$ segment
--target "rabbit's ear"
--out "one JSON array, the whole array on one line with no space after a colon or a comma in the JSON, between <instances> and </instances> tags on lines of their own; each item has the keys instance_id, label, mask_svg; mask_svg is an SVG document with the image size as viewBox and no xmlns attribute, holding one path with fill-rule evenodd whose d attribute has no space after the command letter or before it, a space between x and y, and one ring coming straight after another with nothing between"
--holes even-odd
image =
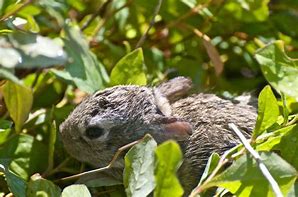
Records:
<instances>
[{"instance_id":1,"label":"rabbit's ear","mask_svg":"<svg viewBox=\"0 0 298 197\"><path fill-rule=\"evenodd\" d=\"M153 91L155 100L159 111L163 114L162 115L169 117L172 115L172 112L170 104L167 98L160 92L158 88L155 88Z\"/></svg>"},{"instance_id":2,"label":"rabbit's ear","mask_svg":"<svg viewBox=\"0 0 298 197\"><path fill-rule=\"evenodd\" d=\"M178 100L182 97L186 96L188 94L192 87L192 83L191 79L184 77L177 77L161 84L157 87L157 89L163 96L167 98L170 103L174 102L174 101Z\"/></svg>"},{"instance_id":3,"label":"rabbit's ear","mask_svg":"<svg viewBox=\"0 0 298 197\"><path fill-rule=\"evenodd\" d=\"M192 134L192 129L193 131L191 124L185 121L180 120L175 118L168 118L164 124L162 124L162 127L164 134L165 135L172 139L175 139L179 141L181 140L185 140L187 138Z\"/></svg>"}]
</instances>

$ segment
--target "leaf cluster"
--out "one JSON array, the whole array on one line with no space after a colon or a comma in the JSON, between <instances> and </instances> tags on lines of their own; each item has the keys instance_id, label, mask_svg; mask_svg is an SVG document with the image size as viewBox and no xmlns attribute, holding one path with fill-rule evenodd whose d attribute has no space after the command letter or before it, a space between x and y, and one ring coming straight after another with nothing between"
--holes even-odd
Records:
<instances>
[{"instance_id":1,"label":"leaf cluster","mask_svg":"<svg viewBox=\"0 0 298 197\"><path fill-rule=\"evenodd\" d=\"M29 196L45 195L50 196L145 196L151 193L155 196L183 196L183 191L176 174L183 157L179 147L173 140L157 146L156 142L148 135L140 143L131 148L125 157L125 166L122 183L106 176L80 184L58 181L62 178L91 168L87 165L70 158L64 149L58 134L58 127L72 110L86 95L107 87L122 84L153 85L179 75L190 77L194 82L196 91L212 91L225 97L230 98L243 92L255 90L257 95L260 91L258 102L258 116L250 143L259 154L285 196L297 196L298 140L298 92L296 87L298 75L297 52L298 42L298 31L296 27L298 4L296 0L158 0L20 0L6 0L0 2L0 195ZM203 175L191 195L196 196L206 196L215 191L219 197L231 194L239 196L274 196L273 191L269 182L263 176L254 158L240 144L221 156L214 153L210 157ZM136 48L141 38L145 38L140 48ZM232 162L230 166L224 169L225 164Z\"/></svg>"}]
</instances>

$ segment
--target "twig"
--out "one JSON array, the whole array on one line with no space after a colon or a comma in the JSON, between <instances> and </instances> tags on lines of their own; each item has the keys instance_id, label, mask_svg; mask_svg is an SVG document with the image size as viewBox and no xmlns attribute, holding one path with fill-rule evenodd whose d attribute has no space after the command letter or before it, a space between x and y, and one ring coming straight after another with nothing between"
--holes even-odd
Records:
<instances>
[{"instance_id":1,"label":"twig","mask_svg":"<svg viewBox=\"0 0 298 197\"><path fill-rule=\"evenodd\" d=\"M191 9L183 15L179 17L179 18L172 22L167 24L166 28L170 28L175 26L180 23L184 20L192 16L208 6L212 0L208 0L207 2L203 4L199 4L193 8Z\"/></svg>"},{"instance_id":2,"label":"twig","mask_svg":"<svg viewBox=\"0 0 298 197\"><path fill-rule=\"evenodd\" d=\"M125 150L137 144L143 140L143 137L142 139L132 142L119 148L113 157L111 161L107 166L100 168L88 171L81 173L66 177L63 178L58 180L59 181L64 181L73 179L81 177L87 175L103 171L108 169L112 167L115 162L120 154L121 153Z\"/></svg>"},{"instance_id":3,"label":"twig","mask_svg":"<svg viewBox=\"0 0 298 197\"><path fill-rule=\"evenodd\" d=\"M295 118L293 118L285 125L288 126L295 124L298 120L298 114L297 114L293 117Z\"/></svg>"},{"instance_id":4,"label":"twig","mask_svg":"<svg viewBox=\"0 0 298 197\"><path fill-rule=\"evenodd\" d=\"M283 106L283 112L284 120L283 125L287 125L289 117L289 112L287 108L287 103L285 94L281 93L282 102Z\"/></svg>"},{"instance_id":5,"label":"twig","mask_svg":"<svg viewBox=\"0 0 298 197\"><path fill-rule=\"evenodd\" d=\"M56 167L50 171L48 172L43 173L42 176L43 178L44 176L44 178L54 174L58 172L70 161L70 157L67 158L63 161Z\"/></svg>"},{"instance_id":6,"label":"twig","mask_svg":"<svg viewBox=\"0 0 298 197\"><path fill-rule=\"evenodd\" d=\"M22 9L27 6L34 1L32 0L29 0L25 1L22 5L11 12L6 13L5 15L0 18L0 22L4 21L4 20L20 11Z\"/></svg>"},{"instance_id":7,"label":"twig","mask_svg":"<svg viewBox=\"0 0 298 197\"><path fill-rule=\"evenodd\" d=\"M186 27L192 30L194 34L203 40L203 44L212 63L213 63L215 69L215 73L217 77L218 76L223 72L224 66L224 65L220 57L220 55L218 51L215 46L211 43L211 41L210 37L205 34L198 29L188 25L185 25Z\"/></svg>"},{"instance_id":8,"label":"twig","mask_svg":"<svg viewBox=\"0 0 298 197\"><path fill-rule=\"evenodd\" d=\"M123 5L115 10L111 12L107 12L103 19L100 21L94 30L92 36L93 34L93 38L95 36L106 23L108 20L109 19L110 19L112 15L116 14L118 12L131 4L132 0L127 0L127 2Z\"/></svg>"},{"instance_id":9,"label":"twig","mask_svg":"<svg viewBox=\"0 0 298 197\"><path fill-rule=\"evenodd\" d=\"M272 176L267 168L263 162L260 156L252 147L247 141L247 140L234 123L229 123L228 125L236 134L237 135L244 146L250 153L256 161L262 173L266 179L267 179L271 186L276 197L283 197L283 195L279 187L279 186Z\"/></svg>"},{"instance_id":10,"label":"twig","mask_svg":"<svg viewBox=\"0 0 298 197\"><path fill-rule=\"evenodd\" d=\"M103 3L103 5L98 8L86 22L82 25L81 29L82 31L88 27L96 17L104 12L105 12L105 9L106 11L108 5L113 1L111 0L107 0L107 1Z\"/></svg>"},{"instance_id":11,"label":"twig","mask_svg":"<svg viewBox=\"0 0 298 197\"><path fill-rule=\"evenodd\" d=\"M148 33L155 23L155 19L159 11L163 0L159 0L154 12L151 20L149 26L146 31L142 36L136 45L136 47L134 48L139 48L144 42L148 34Z\"/></svg>"}]
</instances>

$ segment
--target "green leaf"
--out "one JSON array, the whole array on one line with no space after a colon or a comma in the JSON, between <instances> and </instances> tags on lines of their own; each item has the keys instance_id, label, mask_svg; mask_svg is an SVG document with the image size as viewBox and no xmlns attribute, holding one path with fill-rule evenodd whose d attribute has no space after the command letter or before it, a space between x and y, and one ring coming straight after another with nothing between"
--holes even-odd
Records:
<instances>
[{"instance_id":1,"label":"green leaf","mask_svg":"<svg viewBox=\"0 0 298 197\"><path fill-rule=\"evenodd\" d=\"M276 90L294 98L298 99L298 91L295 84L298 84L298 60L291 59L285 54L284 47L284 43L281 41L276 41L271 43L257 51L255 56L257 61L261 65L261 69L264 75L267 80Z\"/></svg>"},{"instance_id":2,"label":"green leaf","mask_svg":"<svg viewBox=\"0 0 298 197\"><path fill-rule=\"evenodd\" d=\"M280 129L274 131L269 134L270 136L266 138L266 141L262 140L263 135L261 135L258 137L256 142L257 142L256 150L259 151L267 151L276 150L277 146L279 145L281 141L283 136L290 132L292 132L292 130L296 130L297 129L297 125L289 125L291 126L284 127ZM295 149L295 145L293 148ZM264 135L266 135L265 133Z\"/></svg>"},{"instance_id":3,"label":"green leaf","mask_svg":"<svg viewBox=\"0 0 298 197\"><path fill-rule=\"evenodd\" d=\"M294 185L292 187L287 195L287 197L297 197L298 195L298 182L296 181Z\"/></svg>"},{"instance_id":4,"label":"green leaf","mask_svg":"<svg viewBox=\"0 0 298 197\"><path fill-rule=\"evenodd\" d=\"M120 59L111 72L110 83L111 86L122 84L131 84L142 85L146 85L147 81L144 69L144 60L143 53L141 48L139 48L129 53L122 58Z\"/></svg>"},{"instance_id":5,"label":"green leaf","mask_svg":"<svg viewBox=\"0 0 298 197\"><path fill-rule=\"evenodd\" d=\"M257 137L259 135L271 126L276 122L279 115L279 110L277 101L270 87L268 85L260 92L258 100L258 115L255 128L253 134L254 137Z\"/></svg>"},{"instance_id":6,"label":"green leaf","mask_svg":"<svg viewBox=\"0 0 298 197\"><path fill-rule=\"evenodd\" d=\"M91 195L88 189L85 185L81 184L73 184L75 185L71 185L63 189L61 197L91 197Z\"/></svg>"},{"instance_id":7,"label":"green leaf","mask_svg":"<svg viewBox=\"0 0 298 197\"><path fill-rule=\"evenodd\" d=\"M0 144L4 143L7 139L7 138L9 135L11 131L12 123L11 121L0 119Z\"/></svg>"},{"instance_id":8,"label":"green leaf","mask_svg":"<svg viewBox=\"0 0 298 197\"><path fill-rule=\"evenodd\" d=\"M4 38L0 38L0 65L4 67L10 68L14 67L29 68L42 67L46 67L58 64L59 65L66 63L66 55L61 45L57 43L53 40L49 38L34 34L21 32L14 32L16 33L9 34Z\"/></svg>"},{"instance_id":9,"label":"green leaf","mask_svg":"<svg viewBox=\"0 0 298 197\"><path fill-rule=\"evenodd\" d=\"M0 159L0 171L2 171L4 173L6 181L10 191L14 194L15 197L21 197L26 196L26 191L27 185L25 181L21 178L16 175L9 170L9 160L5 159Z\"/></svg>"},{"instance_id":10,"label":"green leaf","mask_svg":"<svg viewBox=\"0 0 298 197\"><path fill-rule=\"evenodd\" d=\"M11 161L9 168L15 173L21 177L26 180L28 179L30 175L36 172L42 172L46 169L47 165L47 151L45 146L41 142L37 140L33 137L29 135L22 134L20 135L16 135L10 139L0 146L0 158L4 158Z\"/></svg>"},{"instance_id":11,"label":"green leaf","mask_svg":"<svg viewBox=\"0 0 298 197\"><path fill-rule=\"evenodd\" d=\"M298 156L297 158L298 152L298 127L297 125L293 125L287 132L283 134L281 138L280 143L275 146L274 149L280 151L280 154L283 158L297 169L298 169Z\"/></svg>"},{"instance_id":12,"label":"green leaf","mask_svg":"<svg viewBox=\"0 0 298 197\"><path fill-rule=\"evenodd\" d=\"M60 197L61 193L61 189L53 183L51 181L41 178L40 175L33 175L31 178L31 179L28 184L27 189L26 196L29 197L45 196L52 197Z\"/></svg>"},{"instance_id":13,"label":"green leaf","mask_svg":"<svg viewBox=\"0 0 298 197\"><path fill-rule=\"evenodd\" d=\"M178 178L176 173L182 162L182 153L179 146L176 142L172 141L167 141L157 147L155 152L157 160L156 161L156 169L155 173L156 187L154 191L154 197L173 196L182 196L183 192L183 189L179 182Z\"/></svg>"},{"instance_id":14,"label":"green leaf","mask_svg":"<svg viewBox=\"0 0 298 197\"><path fill-rule=\"evenodd\" d=\"M67 64L65 69L69 74L71 78L67 77L67 80L72 79L78 88L86 92L91 93L95 92L96 90L103 89L108 81L108 76L104 67L98 60L95 55L95 54L90 51L88 44L86 40L81 33L78 27L73 27L66 25L64 29L65 31L66 37L64 41L66 50L70 58L71 58L70 63ZM64 77L61 74L60 77Z\"/></svg>"},{"instance_id":15,"label":"green leaf","mask_svg":"<svg viewBox=\"0 0 298 197\"><path fill-rule=\"evenodd\" d=\"M24 123L27 119L30 112L33 100L33 98L32 91L26 87L16 84L10 81L7 81L5 85L4 84L3 92L5 103L7 107L11 117L15 123L15 127L17 132L20 132Z\"/></svg>"},{"instance_id":16,"label":"green leaf","mask_svg":"<svg viewBox=\"0 0 298 197\"><path fill-rule=\"evenodd\" d=\"M200 185L208 176L216 167L220 159L220 156L216 153L212 153L212 154L209 158L204 171L200 179L200 181L198 185Z\"/></svg>"},{"instance_id":17,"label":"green leaf","mask_svg":"<svg viewBox=\"0 0 298 197\"><path fill-rule=\"evenodd\" d=\"M131 148L125 156L125 161L124 178L123 176L124 182L125 190L128 197L135 196L133 197L142 196L146 196L151 193L155 186L154 179L154 151L157 145L153 138L149 135L146 135L142 141L142 142L138 144Z\"/></svg>"},{"instance_id":18,"label":"green leaf","mask_svg":"<svg viewBox=\"0 0 298 197\"><path fill-rule=\"evenodd\" d=\"M11 48L1 48L1 44L0 46L0 65L4 67L5 68L12 68L17 66L22 58L21 54L15 49ZM10 43L6 43L4 44L8 44ZM3 41L2 39L1 42Z\"/></svg>"},{"instance_id":19,"label":"green leaf","mask_svg":"<svg viewBox=\"0 0 298 197\"><path fill-rule=\"evenodd\" d=\"M48 150L48 165L47 172L51 171L53 169L54 163L54 155L56 139L56 135L57 131L56 123L57 122L53 121L50 127L49 141ZM53 112L53 109L52 110Z\"/></svg>"},{"instance_id":20,"label":"green leaf","mask_svg":"<svg viewBox=\"0 0 298 197\"><path fill-rule=\"evenodd\" d=\"M48 73L32 74L26 77L24 81L24 83L29 85L29 83L31 87L38 74L38 79L34 86L34 95L33 93L34 98L33 109L42 108L49 108L58 103L61 101L64 95L67 85L61 80L56 78L54 74L49 72Z\"/></svg>"},{"instance_id":21,"label":"green leaf","mask_svg":"<svg viewBox=\"0 0 298 197\"><path fill-rule=\"evenodd\" d=\"M230 167L220 174L212 179L206 187L210 187L215 186L223 187L227 189L232 193L239 197L250 196L274 196L272 189L267 179L265 179L258 166L256 162L251 155L245 154L232 164ZM270 152L261 152L260 155L264 163L269 170L274 179L276 180L283 194L286 195L292 187L297 177L297 171L290 165L279 156L277 154Z\"/></svg>"},{"instance_id":22,"label":"green leaf","mask_svg":"<svg viewBox=\"0 0 298 197\"><path fill-rule=\"evenodd\" d=\"M2 15L5 15L3 14L9 12L9 10L14 10L15 7L19 7L20 3L19 5L17 0L6 0L4 1L0 1L0 17L1 15L0 19L3 17Z\"/></svg>"}]
</instances>

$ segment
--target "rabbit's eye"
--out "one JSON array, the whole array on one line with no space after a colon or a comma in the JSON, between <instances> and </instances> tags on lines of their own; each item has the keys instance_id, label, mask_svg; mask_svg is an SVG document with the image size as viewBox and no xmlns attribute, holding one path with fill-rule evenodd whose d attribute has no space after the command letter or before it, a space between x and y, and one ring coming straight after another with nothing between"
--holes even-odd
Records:
<instances>
[{"instance_id":1,"label":"rabbit's eye","mask_svg":"<svg viewBox=\"0 0 298 197\"><path fill-rule=\"evenodd\" d=\"M87 128L85 132L87 137L90 139L95 139L101 137L104 133L104 129L99 127L91 127Z\"/></svg>"}]
</instances>

